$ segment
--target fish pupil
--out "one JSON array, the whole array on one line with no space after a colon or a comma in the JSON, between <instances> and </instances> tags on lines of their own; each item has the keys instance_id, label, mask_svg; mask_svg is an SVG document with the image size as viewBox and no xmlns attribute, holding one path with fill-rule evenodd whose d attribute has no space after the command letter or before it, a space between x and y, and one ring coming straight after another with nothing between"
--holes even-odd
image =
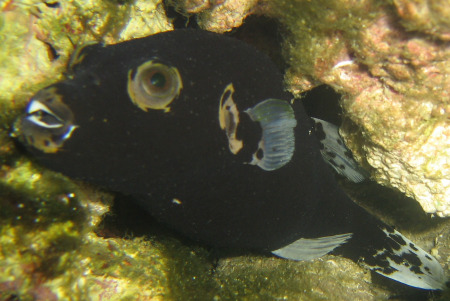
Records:
<instances>
[{"instance_id":1,"label":"fish pupil","mask_svg":"<svg viewBox=\"0 0 450 301\"><path fill-rule=\"evenodd\" d=\"M32 114L30 114L35 116L42 122L49 125L56 125L61 123L56 116L53 115L41 110L40 110L36 112Z\"/></svg>"},{"instance_id":2,"label":"fish pupil","mask_svg":"<svg viewBox=\"0 0 450 301\"><path fill-rule=\"evenodd\" d=\"M166 78L163 73L157 72L151 76L150 81L152 85L159 88L163 88L165 86L166 82Z\"/></svg>"}]
</instances>

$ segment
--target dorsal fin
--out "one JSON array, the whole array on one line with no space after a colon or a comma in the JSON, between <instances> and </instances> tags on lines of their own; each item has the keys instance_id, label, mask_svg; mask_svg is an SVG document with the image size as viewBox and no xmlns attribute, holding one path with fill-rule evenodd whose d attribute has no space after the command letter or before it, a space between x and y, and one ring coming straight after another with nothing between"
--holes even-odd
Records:
<instances>
[{"instance_id":1,"label":"dorsal fin","mask_svg":"<svg viewBox=\"0 0 450 301\"><path fill-rule=\"evenodd\" d=\"M321 153L326 163L327 163L338 173L346 177L350 180L356 183L361 182L369 177L369 173L358 164L353 158L350 150L346 147L342 138L339 133L337 126L326 121L315 118L311 118L315 121L315 132L321 144Z\"/></svg>"}]
</instances>

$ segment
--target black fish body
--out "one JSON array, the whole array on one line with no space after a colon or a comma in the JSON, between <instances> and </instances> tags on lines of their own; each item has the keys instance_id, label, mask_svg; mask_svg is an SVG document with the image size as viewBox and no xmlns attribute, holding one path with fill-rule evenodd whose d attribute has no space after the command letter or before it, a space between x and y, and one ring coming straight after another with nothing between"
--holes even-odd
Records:
<instances>
[{"instance_id":1,"label":"black fish body","mask_svg":"<svg viewBox=\"0 0 450 301\"><path fill-rule=\"evenodd\" d=\"M284 91L282 74L267 57L244 43L223 36L201 31L180 30L108 46L95 45L84 48L78 55L72 67L73 76L40 91L31 99L25 114L16 125L16 130L33 154L43 165L72 177L100 185L105 188L134 196L147 211L158 220L186 236L211 246L275 252L278 256L298 260L319 257L342 245L353 259L366 258L367 265L379 273L411 285L431 289L443 288L443 275L435 275L425 284L421 284L414 272L410 271L412 281L392 275L387 257L394 253L400 256L408 244L401 235L375 219L351 201L338 186L330 169L323 160L314 122L306 114L300 102L290 103L291 96ZM442 274L442 269L434 259L424 263L419 259L419 270L428 264L433 266L433 272ZM147 88L158 96L148 102L141 96ZM298 242L307 249L318 249L317 254L297 248ZM415 257L422 258L427 254L421 250Z\"/></svg>"}]
</instances>

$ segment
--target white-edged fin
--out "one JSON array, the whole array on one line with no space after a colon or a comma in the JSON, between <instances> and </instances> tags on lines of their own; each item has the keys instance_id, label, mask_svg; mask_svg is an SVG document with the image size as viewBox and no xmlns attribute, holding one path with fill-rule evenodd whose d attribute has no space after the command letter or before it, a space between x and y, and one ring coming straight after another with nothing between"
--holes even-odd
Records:
<instances>
[{"instance_id":1,"label":"white-edged fin","mask_svg":"<svg viewBox=\"0 0 450 301\"><path fill-rule=\"evenodd\" d=\"M346 177L350 180L356 183L361 182L369 177L369 173L360 166L353 158L350 150L346 147L342 138L339 133L337 126L326 121L315 118L311 118L315 121L315 132L322 146L320 150L323 158L330 166L336 170L336 172Z\"/></svg>"},{"instance_id":2,"label":"white-edged fin","mask_svg":"<svg viewBox=\"0 0 450 301\"><path fill-rule=\"evenodd\" d=\"M259 143L258 149L254 154L250 164L258 166L264 170L269 171L279 169L290 161L293 155L295 148L295 142L294 129L297 124L293 110L291 106L287 101L275 99L267 99L250 108L245 111L253 121L259 122L262 129L262 137Z\"/></svg>"},{"instance_id":3,"label":"white-edged fin","mask_svg":"<svg viewBox=\"0 0 450 301\"><path fill-rule=\"evenodd\" d=\"M374 259L369 262L366 259L366 265L374 271L384 276L414 287L431 290L442 290L446 288L446 278L443 269L437 260L412 242L396 230L390 229L382 229L386 236L389 247L375 252Z\"/></svg>"},{"instance_id":4,"label":"white-edged fin","mask_svg":"<svg viewBox=\"0 0 450 301\"><path fill-rule=\"evenodd\" d=\"M346 234L342 234L331 236L308 239L302 238L284 247L271 252L277 256L287 259L301 261L308 260L312 260L323 256L330 252L339 246L345 243L352 237L352 233L348 233Z\"/></svg>"}]
</instances>

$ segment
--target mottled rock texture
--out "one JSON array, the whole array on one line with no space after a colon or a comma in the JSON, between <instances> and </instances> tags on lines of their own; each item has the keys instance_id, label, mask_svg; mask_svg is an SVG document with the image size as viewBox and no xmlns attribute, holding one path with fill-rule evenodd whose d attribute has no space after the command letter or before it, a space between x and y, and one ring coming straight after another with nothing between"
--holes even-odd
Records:
<instances>
[{"instance_id":1,"label":"mottled rock texture","mask_svg":"<svg viewBox=\"0 0 450 301\"><path fill-rule=\"evenodd\" d=\"M229 256L216 261L216 253L197 246L183 243L164 232L151 228L146 224L148 216L139 217L139 209L121 217L124 209L109 211L113 196L44 169L23 154L9 137L10 127L29 99L39 89L62 78L70 56L78 45L91 41L112 43L171 29L172 25L164 16L162 1L96 0L52 1L30 0L5 0L0 5L0 300L298 300L383 300L394 295L405 300L427 296L390 281L374 276L347 259L330 255L312 262L294 262L260 255ZM393 151L405 145L413 145L415 139L423 142L423 160L433 156L436 163L429 165L436 175L430 179L437 183L443 178L447 162L436 145L448 128L448 95L442 94L448 71L447 25L448 7L438 7L439 1L392 1L375 5L372 1L189 1L186 11L197 13L202 26L218 32L228 31L242 23L248 14L265 14L276 18L286 26L285 57L290 66L286 78L291 91L297 94L321 83L328 83L344 95L343 102L353 122L344 124L345 132L363 162L372 136L384 159L388 151L397 155L392 158L391 169L405 169L396 165L403 150ZM366 201L365 206L378 213L435 256L447 269L450 256L449 223L430 219L405 205L409 201L370 185L350 187L353 199ZM418 113L416 126L410 126L404 116L404 111ZM405 129L414 128L410 139L400 139ZM397 126L398 141L390 142L393 130L390 124ZM378 116L378 112L401 112L395 117ZM448 300L448 292L443 296L430 294L432 299ZM373 174L384 173L381 167L373 170ZM434 129L441 123L441 135ZM101 222L106 216L114 222ZM125 208L132 207L128 199ZM420 134L428 133L431 140Z\"/></svg>"},{"instance_id":2,"label":"mottled rock texture","mask_svg":"<svg viewBox=\"0 0 450 301\"><path fill-rule=\"evenodd\" d=\"M372 178L384 185L395 188L418 201L425 211L442 217L450 215L450 76L450 28L449 23L450 7L446 1L416 1L404 0L384 1L366 0L360 1L350 0L318 1L295 0L251 1L225 1L203 1L196 6L200 27L219 32L225 32L242 23L248 15L265 15L277 19L288 30L285 36L284 57L289 66L286 75L287 88L296 95L322 84L328 84L343 95L341 103L345 119L341 132L359 161L371 171ZM193 1L186 1L184 5L188 8L193 6Z\"/></svg>"}]
</instances>

